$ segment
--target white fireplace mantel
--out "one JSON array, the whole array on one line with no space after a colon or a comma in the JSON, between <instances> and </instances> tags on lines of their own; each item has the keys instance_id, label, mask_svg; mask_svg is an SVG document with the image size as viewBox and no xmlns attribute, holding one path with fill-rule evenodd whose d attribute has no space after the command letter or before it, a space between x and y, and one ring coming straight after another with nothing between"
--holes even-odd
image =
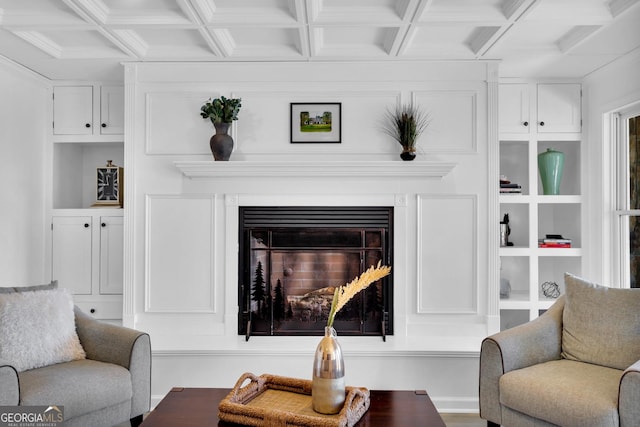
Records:
<instances>
[{"instance_id":1,"label":"white fireplace mantel","mask_svg":"<svg viewBox=\"0 0 640 427\"><path fill-rule=\"evenodd\" d=\"M401 177L424 178L442 178L451 172L457 164L452 162L430 161L414 161L410 162L398 161L358 161L321 160L317 161L229 161L225 162L217 161L175 161L174 165L180 170L185 177L192 178L256 177L319 177L323 176L340 177Z\"/></svg>"}]
</instances>

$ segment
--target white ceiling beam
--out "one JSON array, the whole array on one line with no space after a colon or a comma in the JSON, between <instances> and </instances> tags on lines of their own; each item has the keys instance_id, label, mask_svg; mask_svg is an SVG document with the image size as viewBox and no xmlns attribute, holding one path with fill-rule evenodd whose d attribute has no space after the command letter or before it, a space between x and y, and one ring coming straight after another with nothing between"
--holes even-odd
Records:
<instances>
[{"instance_id":1,"label":"white ceiling beam","mask_svg":"<svg viewBox=\"0 0 640 427\"><path fill-rule=\"evenodd\" d=\"M504 0L502 7L502 11L504 15L509 21L513 22L522 18L528 11L540 1L538 0Z\"/></svg>"},{"instance_id":2,"label":"white ceiling beam","mask_svg":"<svg viewBox=\"0 0 640 427\"><path fill-rule=\"evenodd\" d=\"M139 36L139 34L133 30L122 30L114 29L113 32L117 38L119 42L125 45L126 49L132 52L132 54L140 59L145 58L149 50L149 46L143 38Z\"/></svg>"},{"instance_id":3,"label":"white ceiling beam","mask_svg":"<svg viewBox=\"0 0 640 427\"><path fill-rule=\"evenodd\" d=\"M556 44L561 53L567 53L574 48L583 42L602 27L595 25L588 25L586 26L578 26L574 27L566 34L558 40Z\"/></svg>"},{"instance_id":4,"label":"white ceiling beam","mask_svg":"<svg viewBox=\"0 0 640 427\"><path fill-rule=\"evenodd\" d=\"M522 19L538 4L540 0L505 0L502 5L502 11L507 21L494 32L490 34L490 30L479 31L474 41L473 39L469 45L477 58L481 58L489 53L491 49L501 38L505 37L518 21Z\"/></svg>"},{"instance_id":5,"label":"white ceiling beam","mask_svg":"<svg viewBox=\"0 0 640 427\"><path fill-rule=\"evenodd\" d=\"M324 30L321 28L310 28L309 33L309 38L311 53L311 57L319 56L324 46Z\"/></svg>"},{"instance_id":6,"label":"white ceiling beam","mask_svg":"<svg viewBox=\"0 0 640 427\"><path fill-rule=\"evenodd\" d=\"M640 4L640 0L609 0L609 8L613 17L616 17L630 8L639 4Z\"/></svg>"},{"instance_id":7,"label":"white ceiling beam","mask_svg":"<svg viewBox=\"0 0 640 427\"><path fill-rule=\"evenodd\" d=\"M105 24L107 21L109 14L109 8L100 0L63 0L65 4L81 17L89 22Z\"/></svg>"},{"instance_id":8,"label":"white ceiling beam","mask_svg":"<svg viewBox=\"0 0 640 427\"><path fill-rule=\"evenodd\" d=\"M213 41L215 41L215 45L219 47L221 56L228 57L232 55L237 46L229 30L225 29L210 29L209 31L211 35Z\"/></svg>"},{"instance_id":9,"label":"white ceiling beam","mask_svg":"<svg viewBox=\"0 0 640 427\"><path fill-rule=\"evenodd\" d=\"M211 2L207 0L190 0L193 7L188 7L185 0L180 2L180 3L190 10L194 11L197 15L197 19L206 24L212 21L216 10L216 6Z\"/></svg>"},{"instance_id":10,"label":"white ceiling beam","mask_svg":"<svg viewBox=\"0 0 640 427\"><path fill-rule=\"evenodd\" d=\"M12 31L13 34L19 37L43 51L54 58L58 59L62 58L63 51L62 47L51 39L47 37L41 33L36 31Z\"/></svg>"},{"instance_id":11,"label":"white ceiling beam","mask_svg":"<svg viewBox=\"0 0 640 427\"><path fill-rule=\"evenodd\" d=\"M501 27L478 27L472 34L470 38L467 42L467 45L470 49L475 55L480 56L484 54L486 49L494 44L498 37Z\"/></svg>"},{"instance_id":12,"label":"white ceiling beam","mask_svg":"<svg viewBox=\"0 0 640 427\"><path fill-rule=\"evenodd\" d=\"M216 40L214 36L204 27L199 27L198 31L205 41L205 42L214 55L219 56L229 56L224 54L223 50L220 45Z\"/></svg>"}]
</instances>

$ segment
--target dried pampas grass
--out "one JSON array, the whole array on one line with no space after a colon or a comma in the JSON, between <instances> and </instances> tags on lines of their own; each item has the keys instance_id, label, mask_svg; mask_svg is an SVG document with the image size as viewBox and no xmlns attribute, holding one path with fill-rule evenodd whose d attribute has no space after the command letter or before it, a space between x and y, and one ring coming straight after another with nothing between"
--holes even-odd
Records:
<instances>
[{"instance_id":1,"label":"dried pampas grass","mask_svg":"<svg viewBox=\"0 0 640 427\"><path fill-rule=\"evenodd\" d=\"M371 284L390 274L391 270L391 266L382 266L379 261L376 267L372 266L351 282L345 285L340 286L335 289L327 326L332 327L336 315L347 303L350 300L361 291L365 289Z\"/></svg>"}]
</instances>

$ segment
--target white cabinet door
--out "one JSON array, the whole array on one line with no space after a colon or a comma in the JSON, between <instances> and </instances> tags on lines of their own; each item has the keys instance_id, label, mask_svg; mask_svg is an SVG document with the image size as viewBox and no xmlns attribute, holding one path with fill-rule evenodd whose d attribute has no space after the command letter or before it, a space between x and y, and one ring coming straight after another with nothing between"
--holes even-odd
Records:
<instances>
[{"instance_id":1,"label":"white cabinet door","mask_svg":"<svg viewBox=\"0 0 640 427\"><path fill-rule=\"evenodd\" d=\"M530 115L530 107L529 84L508 84L499 84L499 131L502 133L528 133L531 126Z\"/></svg>"},{"instance_id":2,"label":"white cabinet door","mask_svg":"<svg viewBox=\"0 0 640 427\"><path fill-rule=\"evenodd\" d=\"M123 287L123 216L102 216L100 219L100 269L99 290L100 294L121 294Z\"/></svg>"},{"instance_id":3,"label":"white cabinet door","mask_svg":"<svg viewBox=\"0 0 640 427\"><path fill-rule=\"evenodd\" d=\"M103 86L101 89L100 133L103 135L124 134L124 86Z\"/></svg>"},{"instance_id":4,"label":"white cabinet door","mask_svg":"<svg viewBox=\"0 0 640 427\"><path fill-rule=\"evenodd\" d=\"M52 279L59 281L59 286L70 290L73 294L82 295L92 294L92 218L88 216L52 217Z\"/></svg>"},{"instance_id":5,"label":"white cabinet door","mask_svg":"<svg viewBox=\"0 0 640 427\"><path fill-rule=\"evenodd\" d=\"M538 114L537 121L537 129L539 133L577 133L581 132L581 85L577 83L560 83L556 84L538 84L537 91L537 110Z\"/></svg>"},{"instance_id":6,"label":"white cabinet door","mask_svg":"<svg viewBox=\"0 0 640 427\"><path fill-rule=\"evenodd\" d=\"M54 90L53 114L54 120L54 135L93 135L93 86L56 86Z\"/></svg>"}]
</instances>

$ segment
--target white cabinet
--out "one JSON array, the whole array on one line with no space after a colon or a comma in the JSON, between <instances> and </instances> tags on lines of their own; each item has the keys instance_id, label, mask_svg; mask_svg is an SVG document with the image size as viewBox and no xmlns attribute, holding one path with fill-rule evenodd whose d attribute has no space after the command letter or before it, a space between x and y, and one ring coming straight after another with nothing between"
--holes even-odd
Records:
<instances>
[{"instance_id":1,"label":"white cabinet","mask_svg":"<svg viewBox=\"0 0 640 427\"><path fill-rule=\"evenodd\" d=\"M79 135L96 137L103 136L124 135L124 87L119 85L96 85L85 85L55 86L53 92L53 132L55 136Z\"/></svg>"},{"instance_id":2,"label":"white cabinet","mask_svg":"<svg viewBox=\"0 0 640 427\"><path fill-rule=\"evenodd\" d=\"M539 84L537 87L537 131L540 133L569 133L581 131L581 85L576 83L562 83L560 84Z\"/></svg>"},{"instance_id":3,"label":"white cabinet","mask_svg":"<svg viewBox=\"0 0 640 427\"><path fill-rule=\"evenodd\" d=\"M123 86L101 86L100 107L100 133L103 135L109 135L124 134L124 90Z\"/></svg>"},{"instance_id":4,"label":"white cabinet","mask_svg":"<svg viewBox=\"0 0 640 427\"><path fill-rule=\"evenodd\" d=\"M100 223L99 282L99 294L122 294L123 284L123 216L101 216Z\"/></svg>"},{"instance_id":5,"label":"white cabinet","mask_svg":"<svg viewBox=\"0 0 640 427\"><path fill-rule=\"evenodd\" d=\"M122 85L107 85L96 83L58 85L53 88L53 139L52 178L52 204L54 209L78 209L91 207L96 200L96 168L105 166L110 159L114 165L122 167L124 162L124 89Z\"/></svg>"},{"instance_id":6,"label":"white cabinet","mask_svg":"<svg viewBox=\"0 0 640 427\"><path fill-rule=\"evenodd\" d=\"M583 153L579 114L580 85L569 83L528 83L518 84L511 83L499 86L500 117L499 172L520 189L502 189L499 198L501 222L508 213L510 230L509 241L513 246L500 247L500 278L508 281L511 289L509 296L500 298L501 329L505 329L535 318L556 300L543 291L543 283L556 284L564 293L563 272L582 274L582 217L583 213L581 159ZM538 169L537 156L550 148L563 152L565 159L559 195L544 195ZM539 247L538 240L549 234L559 234L571 240L571 247L555 248ZM530 127L537 120L545 122ZM523 126L528 121L529 126Z\"/></svg>"},{"instance_id":7,"label":"white cabinet","mask_svg":"<svg viewBox=\"0 0 640 427\"><path fill-rule=\"evenodd\" d=\"M63 217L55 216L52 220L52 279L58 280L59 286L69 289L74 295L90 295L92 291L92 224L92 216L67 216Z\"/></svg>"},{"instance_id":8,"label":"white cabinet","mask_svg":"<svg viewBox=\"0 0 640 427\"><path fill-rule=\"evenodd\" d=\"M122 315L123 251L123 222L122 211L103 209L93 211L87 210L56 211L52 219L51 253L52 265L52 280L58 280L59 286L69 289L74 295L74 302L94 317L104 319L120 319Z\"/></svg>"},{"instance_id":9,"label":"white cabinet","mask_svg":"<svg viewBox=\"0 0 640 427\"><path fill-rule=\"evenodd\" d=\"M501 134L558 133L581 133L581 85L577 83L505 83L500 85L499 98L499 129Z\"/></svg>"},{"instance_id":10,"label":"white cabinet","mask_svg":"<svg viewBox=\"0 0 640 427\"><path fill-rule=\"evenodd\" d=\"M53 92L53 125L54 135L93 135L93 86L55 86Z\"/></svg>"},{"instance_id":11,"label":"white cabinet","mask_svg":"<svg viewBox=\"0 0 640 427\"><path fill-rule=\"evenodd\" d=\"M529 133L530 125L530 107L529 84L513 83L515 84L504 84L500 85L499 96L499 114L500 132L517 133Z\"/></svg>"},{"instance_id":12,"label":"white cabinet","mask_svg":"<svg viewBox=\"0 0 640 427\"><path fill-rule=\"evenodd\" d=\"M52 225L50 253L52 279L57 279L61 287L68 288L74 295L74 303L86 312L97 318L114 321L122 318L123 265L123 209L99 207L92 207L97 197L97 167L104 167L110 160L115 165L122 167L124 163L124 90L122 85L114 85L97 82L58 82L53 89L53 122L51 170L51 221Z\"/></svg>"}]
</instances>

